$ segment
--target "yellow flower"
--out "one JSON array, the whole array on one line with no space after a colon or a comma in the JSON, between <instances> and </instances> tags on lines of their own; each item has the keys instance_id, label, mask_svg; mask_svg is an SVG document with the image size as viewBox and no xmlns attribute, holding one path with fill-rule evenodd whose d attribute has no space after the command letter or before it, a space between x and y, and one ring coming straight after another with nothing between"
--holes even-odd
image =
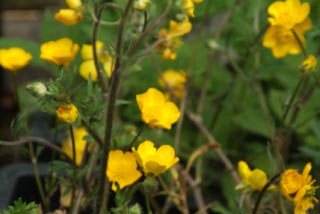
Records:
<instances>
[{"instance_id":1,"label":"yellow flower","mask_svg":"<svg viewBox=\"0 0 320 214\"><path fill-rule=\"evenodd\" d=\"M150 2L150 0L135 0L133 7L138 10L145 11L147 6Z\"/></svg>"},{"instance_id":2,"label":"yellow flower","mask_svg":"<svg viewBox=\"0 0 320 214\"><path fill-rule=\"evenodd\" d=\"M136 100L140 110L142 114L142 120L151 127L157 127L167 129L171 129L172 124L176 122L179 119L180 115L179 109L177 107L174 103L166 100L164 94L158 90L154 88L150 88L144 93L136 95Z\"/></svg>"},{"instance_id":3,"label":"yellow flower","mask_svg":"<svg viewBox=\"0 0 320 214\"><path fill-rule=\"evenodd\" d=\"M299 24L303 22L307 17L309 13L310 9L310 5L306 2L302 4L301 5L300 0L288 0L284 1L276 1L271 4L268 8L268 12L271 17L268 18L269 23L273 26L278 25L280 25L288 30L292 29L296 24Z\"/></svg>"},{"instance_id":4,"label":"yellow flower","mask_svg":"<svg viewBox=\"0 0 320 214\"><path fill-rule=\"evenodd\" d=\"M186 16L193 17L194 17L194 1L192 0L184 0L183 5L182 7L185 12L188 15Z\"/></svg>"},{"instance_id":5,"label":"yellow flower","mask_svg":"<svg viewBox=\"0 0 320 214\"><path fill-rule=\"evenodd\" d=\"M93 46L90 44L83 44L81 48L81 56L83 60L88 60L93 59ZM102 60L104 53L104 45L102 41L97 41L96 43L96 47L97 55L99 60Z\"/></svg>"},{"instance_id":6,"label":"yellow flower","mask_svg":"<svg viewBox=\"0 0 320 214\"><path fill-rule=\"evenodd\" d=\"M0 66L4 67L3 68L8 70L12 72L16 72L27 66L31 59L32 59L32 55L24 50L24 49L17 47L12 47L8 49L0 49Z\"/></svg>"},{"instance_id":7,"label":"yellow flower","mask_svg":"<svg viewBox=\"0 0 320 214\"><path fill-rule=\"evenodd\" d=\"M45 43L41 45L41 51L40 58L41 58L51 63L58 65L69 66L69 65L74 59L79 49L79 45L73 42L71 39L67 38L62 38L55 41L50 41Z\"/></svg>"},{"instance_id":8,"label":"yellow flower","mask_svg":"<svg viewBox=\"0 0 320 214\"><path fill-rule=\"evenodd\" d=\"M185 89L185 85L187 81L187 78L185 72L181 70L180 71L176 71L171 69L168 69L162 73L158 81L161 86L169 92L169 95L173 95L175 98L180 99L181 99L184 93Z\"/></svg>"},{"instance_id":9,"label":"yellow flower","mask_svg":"<svg viewBox=\"0 0 320 214\"><path fill-rule=\"evenodd\" d=\"M80 0L66 0L66 2L69 8L72 9L76 10L82 7L82 1Z\"/></svg>"},{"instance_id":10,"label":"yellow flower","mask_svg":"<svg viewBox=\"0 0 320 214\"><path fill-rule=\"evenodd\" d=\"M112 184L112 190L116 191L117 187L115 183L119 183L118 184L120 188L121 189L132 184L140 178L142 174L138 169L137 171L137 164L135 158L135 157L131 152L127 152L123 153L123 151L119 150L114 150L109 152L109 155L107 167L106 174L108 178Z\"/></svg>"},{"instance_id":11,"label":"yellow flower","mask_svg":"<svg viewBox=\"0 0 320 214\"><path fill-rule=\"evenodd\" d=\"M204 0L193 0L194 3L200 3Z\"/></svg>"},{"instance_id":12,"label":"yellow flower","mask_svg":"<svg viewBox=\"0 0 320 214\"><path fill-rule=\"evenodd\" d=\"M271 48L273 56L276 58L280 58L285 56L288 54L299 54L302 50L299 43L292 30L295 32L300 41L302 46L305 47L305 43L304 32L312 28L311 20L307 17L302 23L295 25L293 29L291 30L286 29L286 28L279 25L271 26L268 28L263 38L263 46L267 48Z\"/></svg>"},{"instance_id":13,"label":"yellow flower","mask_svg":"<svg viewBox=\"0 0 320 214\"><path fill-rule=\"evenodd\" d=\"M93 48L91 44L83 44L81 50L81 56L83 60L84 60L80 66L79 71L80 69L80 74L86 81L88 78L90 74L91 76L91 80L93 81L97 81L98 75L97 71L94 64L93 57ZM103 42L99 41L96 42L96 47L98 59L98 63L102 63L103 68L106 73L108 77L110 77L113 69L114 67L114 63L113 59L109 54L104 51L104 46Z\"/></svg>"},{"instance_id":14,"label":"yellow flower","mask_svg":"<svg viewBox=\"0 0 320 214\"><path fill-rule=\"evenodd\" d=\"M309 70L313 72L315 71L317 67L318 61L316 57L313 55L311 54L309 55L303 59L303 60L301 64L301 66L304 72L310 71Z\"/></svg>"},{"instance_id":15,"label":"yellow flower","mask_svg":"<svg viewBox=\"0 0 320 214\"><path fill-rule=\"evenodd\" d=\"M179 158L175 156L175 152L173 148L169 145L164 145L160 146L157 150L154 146L154 143L150 141L144 141L139 145L137 151L133 146L132 150L139 164L143 169L145 175L151 174L155 176L165 172L166 171L176 164L179 160Z\"/></svg>"},{"instance_id":16,"label":"yellow flower","mask_svg":"<svg viewBox=\"0 0 320 214\"><path fill-rule=\"evenodd\" d=\"M156 48L156 49L161 50L163 51L162 58L164 60L168 59L173 60L177 59L176 58L176 54L174 51L174 49L178 48L182 43L179 37L180 37L190 32L192 28L192 24L188 21L190 20L186 18L181 22L176 22L172 20L170 21L169 26L169 30L165 29L161 29L158 34L158 37L161 42L160 43Z\"/></svg>"},{"instance_id":17,"label":"yellow flower","mask_svg":"<svg viewBox=\"0 0 320 214\"><path fill-rule=\"evenodd\" d=\"M84 127L73 128L74 139L76 155L76 163L79 167L81 165L83 158L84 153L87 146L87 140L83 139L88 135L88 133ZM72 159L73 159L72 142L71 134L69 133L62 143L62 150ZM91 148L92 147L88 147L89 152Z\"/></svg>"},{"instance_id":18,"label":"yellow flower","mask_svg":"<svg viewBox=\"0 0 320 214\"><path fill-rule=\"evenodd\" d=\"M77 119L79 115L78 110L76 106L72 104L65 104L61 105L57 108L56 113L57 116L60 121L65 122L71 124L73 124Z\"/></svg>"},{"instance_id":19,"label":"yellow flower","mask_svg":"<svg viewBox=\"0 0 320 214\"><path fill-rule=\"evenodd\" d=\"M315 192L318 187L314 187L313 185L315 181L309 174L312 168L311 163L307 163L304 168L301 175L297 170L293 169L288 169L284 171L281 177L280 186L281 191L283 195L291 201L292 201L295 206L294 214L305 214L308 209L312 209L314 207L313 202L319 201L315 197Z\"/></svg>"},{"instance_id":20,"label":"yellow flower","mask_svg":"<svg viewBox=\"0 0 320 214\"><path fill-rule=\"evenodd\" d=\"M236 187L238 189L249 187L252 190L256 190L261 191L268 181L267 176L265 172L259 169L257 169L251 170L247 164L247 163L243 161L239 161L238 164L238 168L239 174L243 182Z\"/></svg>"},{"instance_id":21,"label":"yellow flower","mask_svg":"<svg viewBox=\"0 0 320 214\"><path fill-rule=\"evenodd\" d=\"M69 26L77 24L79 22L83 19L83 15L82 13L72 9L60 9L59 12L55 13L54 18L58 21L66 25L70 25Z\"/></svg>"}]
</instances>

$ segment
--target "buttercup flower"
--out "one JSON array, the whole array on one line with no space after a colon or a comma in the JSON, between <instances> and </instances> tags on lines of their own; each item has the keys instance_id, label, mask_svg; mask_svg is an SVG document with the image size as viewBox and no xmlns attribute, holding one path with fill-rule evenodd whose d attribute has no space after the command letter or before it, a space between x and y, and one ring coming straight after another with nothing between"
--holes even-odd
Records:
<instances>
[{"instance_id":1,"label":"buttercup flower","mask_svg":"<svg viewBox=\"0 0 320 214\"><path fill-rule=\"evenodd\" d=\"M144 93L136 95L136 100L139 108L142 114L142 120L151 127L157 127L167 129L171 129L172 124L176 122L179 119L180 115L179 109L177 107L174 103L166 100L164 94L158 90L154 88L150 88Z\"/></svg>"},{"instance_id":2,"label":"buttercup flower","mask_svg":"<svg viewBox=\"0 0 320 214\"><path fill-rule=\"evenodd\" d=\"M66 0L66 2L69 8L65 9L60 9L54 16L55 19L60 22L66 25L74 25L81 21L83 18L83 13L82 15L83 8L81 0Z\"/></svg>"},{"instance_id":3,"label":"buttercup flower","mask_svg":"<svg viewBox=\"0 0 320 214\"><path fill-rule=\"evenodd\" d=\"M309 174L312 168L311 163L307 163L304 168L301 175L297 170L293 169L288 169L282 174L280 184L280 188L283 195L288 199L295 205L294 214L304 214L310 209L314 208L313 202L319 201L315 197L315 192L318 187L314 187L313 185L315 182Z\"/></svg>"},{"instance_id":4,"label":"buttercup flower","mask_svg":"<svg viewBox=\"0 0 320 214\"><path fill-rule=\"evenodd\" d=\"M170 69L168 69L162 73L158 81L161 86L169 92L169 98L171 94L172 95L176 98L179 99L181 99L184 93L185 89L185 85L187 81L187 78L185 72L180 70L181 71L177 71Z\"/></svg>"},{"instance_id":5,"label":"buttercup flower","mask_svg":"<svg viewBox=\"0 0 320 214\"><path fill-rule=\"evenodd\" d=\"M285 56L288 54L293 54L293 55L301 53L302 49L297 39L292 31L292 30L288 30L284 27L282 26L277 25L273 26L270 26L267 30L263 38L263 46L267 48L271 48L273 56L276 58L280 58ZM312 27L311 20L308 18L303 22L294 26L293 30L301 43L303 47L305 46L305 42L304 33Z\"/></svg>"},{"instance_id":6,"label":"buttercup flower","mask_svg":"<svg viewBox=\"0 0 320 214\"><path fill-rule=\"evenodd\" d=\"M150 0L135 0L133 7L138 10L142 10L142 11L146 10L147 5L150 3Z\"/></svg>"},{"instance_id":7,"label":"buttercup flower","mask_svg":"<svg viewBox=\"0 0 320 214\"><path fill-rule=\"evenodd\" d=\"M74 25L81 21L83 19L83 15L82 13L72 9L60 9L54 16L55 19L60 22L66 25Z\"/></svg>"},{"instance_id":8,"label":"buttercup flower","mask_svg":"<svg viewBox=\"0 0 320 214\"><path fill-rule=\"evenodd\" d=\"M306 72L310 70L310 71L314 72L316 70L318 62L317 58L313 55L309 55L302 61L301 66L304 72Z\"/></svg>"},{"instance_id":9,"label":"buttercup flower","mask_svg":"<svg viewBox=\"0 0 320 214\"><path fill-rule=\"evenodd\" d=\"M256 190L261 191L268 181L267 176L265 172L259 169L257 169L251 170L247 164L247 163L243 161L239 161L238 164L238 171L240 176L242 180L242 183L237 186L236 189L240 189L249 187L252 190Z\"/></svg>"},{"instance_id":10,"label":"buttercup flower","mask_svg":"<svg viewBox=\"0 0 320 214\"><path fill-rule=\"evenodd\" d=\"M86 80L88 80L90 74L92 82L93 81L97 81L98 75L97 71L94 64L93 55L92 45L87 44L83 44L81 50L81 55L83 60L84 60L80 66L80 75ZM103 68L106 73L108 77L110 77L114 66L113 58L107 53L104 50L104 45L101 41L97 41L96 43L96 47L98 59L98 63L102 63Z\"/></svg>"},{"instance_id":11,"label":"buttercup flower","mask_svg":"<svg viewBox=\"0 0 320 214\"><path fill-rule=\"evenodd\" d=\"M183 9L185 12L189 17L193 17L195 16L194 13L194 2L191 0L184 0L183 5Z\"/></svg>"},{"instance_id":12,"label":"buttercup flower","mask_svg":"<svg viewBox=\"0 0 320 214\"><path fill-rule=\"evenodd\" d=\"M76 163L79 167L81 165L83 158L84 153L87 145L87 140L83 139L88 135L88 133L84 127L73 128L74 139L76 155ZM73 159L72 142L71 134L69 133L62 143L62 150L72 159ZM92 147L88 147L88 150L92 149L90 148Z\"/></svg>"},{"instance_id":13,"label":"buttercup flower","mask_svg":"<svg viewBox=\"0 0 320 214\"><path fill-rule=\"evenodd\" d=\"M50 41L45 43L41 45L41 51L40 58L41 58L51 63L58 65L69 66L69 65L74 59L79 49L79 45L73 42L71 39L67 38L62 38L55 41Z\"/></svg>"},{"instance_id":14,"label":"buttercup flower","mask_svg":"<svg viewBox=\"0 0 320 214\"><path fill-rule=\"evenodd\" d=\"M79 9L81 10L82 5L82 1L80 0L66 0L66 2L68 6L70 9L79 10Z\"/></svg>"},{"instance_id":15,"label":"buttercup flower","mask_svg":"<svg viewBox=\"0 0 320 214\"><path fill-rule=\"evenodd\" d=\"M180 22L176 22L172 20L170 21L169 26L169 30L165 29L161 29L158 34L158 36L159 40L163 40L156 48L163 51L162 58L164 60L175 60L176 58L176 54L174 51L174 49L178 48L182 43L180 39L180 37L190 32L192 28L192 25L187 18L184 21Z\"/></svg>"},{"instance_id":16,"label":"buttercup flower","mask_svg":"<svg viewBox=\"0 0 320 214\"><path fill-rule=\"evenodd\" d=\"M57 108L56 113L57 116L60 121L65 122L71 124L73 124L77 119L79 115L78 110L76 106L72 104L65 104L61 105Z\"/></svg>"},{"instance_id":17,"label":"buttercup flower","mask_svg":"<svg viewBox=\"0 0 320 214\"><path fill-rule=\"evenodd\" d=\"M164 145L160 146L157 150L154 146L154 143L150 141L144 141L139 145L137 151L133 146L132 150L139 164L143 169L143 170L146 175L151 174L155 176L165 172L166 171L176 164L179 160L179 158L175 156L175 152L173 148L169 145Z\"/></svg>"},{"instance_id":18,"label":"buttercup flower","mask_svg":"<svg viewBox=\"0 0 320 214\"><path fill-rule=\"evenodd\" d=\"M288 30L292 29L296 24L299 24L303 22L307 17L310 11L310 7L309 3L306 2L301 4L299 0L287 0L285 1L276 1L271 4L268 8L268 12L270 16L268 19L269 22L272 26L279 25L287 29Z\"/></svg>"},{"instance_id":19,"label":"buttercup flower","mask_svg":"<svg viewBox=\"0 0 320 214\"><path fill-rule=\"evenodd\" d=\"M3 68L8 70L12 72L16 72L20 70L29 64L30 60L32 59L32 55L24 50L24 49L17 47L12 47L8 49L0 49L0 66L4 67Z\"/></svg>"},{"instance_id":20,"label":"buttercup flower","mask_svg":"<svg viewBox=\"0 0 320 214\"><path fill-rule=\"evenodd\" d=\"M122 150L112 150L114 151L110 151L108 161L107 167L106 174L112 184L112 190L116 192L117 188L116 184L117 182L120 188L121 189L132 184L140 178L142 174L137 168L137 163L135 157L131 152L125 152L124 154Z\"/></svg>"}]
</instances>

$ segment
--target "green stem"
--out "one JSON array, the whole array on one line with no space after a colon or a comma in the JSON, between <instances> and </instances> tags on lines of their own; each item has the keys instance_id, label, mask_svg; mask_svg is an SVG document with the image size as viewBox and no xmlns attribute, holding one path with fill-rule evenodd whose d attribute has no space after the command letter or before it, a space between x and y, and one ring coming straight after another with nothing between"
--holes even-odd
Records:
<instances>
[{"instance_id":1,"label":"green stem","mask_svg":"<svg viewBox=\"0 0 320 214\"><path fill-rule=\"evenodd\" d=\"M42 202L44 207L44 212L48 212L49 210L49 202L48 198L47 198L44 190L42 184L40 177L38 166L38 162L35 152L34 154L34 150L33 145L31 141L28 142L29 152L33 168L34 175L36 183L40 196Z\"/></svg>"},{"instance_id":2,"label":"green stem","mask_svg":"<svg viewBox=\"0 0 320 214\"><path fill-rule=\"evenodd\" d=\"M281 125L284 125L286 119L293 103L299 91L300 87L304 81L305 77L305 75L302 75L290 99L288 105L286 105L285 111L282 117L281 121Z\"/></svg>"}]
</instances>

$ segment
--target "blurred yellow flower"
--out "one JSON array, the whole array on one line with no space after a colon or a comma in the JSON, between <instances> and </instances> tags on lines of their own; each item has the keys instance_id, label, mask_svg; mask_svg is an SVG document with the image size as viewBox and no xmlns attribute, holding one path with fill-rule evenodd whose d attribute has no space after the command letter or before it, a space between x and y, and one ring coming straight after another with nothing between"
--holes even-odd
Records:
<instances>
[{"instance_id":1,"label":"blurred yellow flower","mask_svg":"<svg viewBox=\"0 0 320 214\"><path fill-rule=\"evenodd\" d=\"M12 48L4 49L0 49L0 66L4 67L3 68L12 72L16 72L20 70L29 64L30 60L32 59L32 55L24 50L24 49L17 47L10 47Z\"/></svg>"},{"instance_id":2,"label":"blurred yellow flower","mask_svg":"<svg viewBox=\"0 0 320 214\"><path fill-rule=\"evenodd\" d=\"M309 55L303 59L303 62L302 60L301 66L304 72L306 72L310 70L310 71L314 72L316 69L318 64L318 60L317 59L314 55L311 54Z\"/></svg>"},{"instance_id":3,"label":"blurred yellow flower","mask_svg":"<svg viewBox=\"0 0 320 214\"><path fill-rule=\"evenodd\" d=\"M182 22L176 22L172 20L170 21L169 26L169 30L165 29L161 29L158 33L158 38L160 42L160 43L156 48L157 50L161 50L163 51L162 58L164 60L175 60L176 58L176 54L174 51L174 49L178 48L182 43L180 39L180 37L190 32L192 28L192 24L190 23L189 19L185 18Z\"/></svg>"},{"instance_id":4,"label":"blurred yellow flower","mask_svg":"<svg viewBox=\"0 0 320 214\"><path fill-rule=\"evenodd\" d=\"M89 60L94 58L93 55L93 46L90 44L83 44L81 48L81 52L80 53L83 60ZM96 50L99 61L103 59L104 51L104 46L103 42L98 40L97 42L96 40Z\"/></svg>"},{"instance_id":5,"label":"blurred yellow flower","mask_svg":"<svg viewBox=\"0 0 320 214\"><path fill-rule=\"evenodd\" d=\"M304 168L301 175L297 170L293 169L288 169L283 172L281 177L280 184L280 188L283 195L288 199L295 205L294 214L304 214L310 209L314 208L313 202L319 201L315 197L316 189L319 187L314 187L315 180L313 180L311 175L309 175L312 167L311 163L307 163Z\"/></svg>"},{"instance_id":6,"label":"blurred yellow flower","mask_svg":"<svg viewBox=\"0 0 320 214\"><path fill-rule=\"evenodd\" d=\"M192 17L196 16L194 14L194 1L192 0L184 0L183 5L182 7L185 12L188 15L186 16Z\"/></svg>"},{"instance_id":7,"label":"blurred yellow flower","mask_svg":"<svg viewBox=\"0 0 320 214\"><path fill-rule=\"evenodd\" d=\"M150 2L150 0L135 0L133 7L138 10L144 11L144 9L145 11L147 6Z\"/></svg>"},{"instance_id":8,"label":"blurred yellow flower","mask_svg":"<svg viewBox=\"0 0 320 214\"><path fill-rule=\"evenodd\" d=\"M95 82L96 81L97 81L98 76L97 71L94 64L94 60L86 60L81 63L79 68L80 72L80 74L85 80L89 80L88 79L90 75L91 80Z\"/></svg>"},{"instance_id":9,"label":"blurred yellow flower","mask_svg":"<svg viewBox=\"0 0 320 214\"><path fill-rule=\"evenodd\" d=\"M271 4L268 8L268 12L270 16L268 19L269 22L272 26L279 25L287 29L288 30L292 29L295 25L304 22L306 18L307 18L310 11L310 7L309 3L306 2L301 4L300 0L287 0L285 1L276 1Z\"/></svg>"},{"instance_id":10,"label":"blurred yellow flower","mask_svg":"<svg viewBox=\"0 0 320 214\"><path fill-rule=\"evenodd\" d=\"M158 80L159 84L168 92L170 98L171 97L170 95L178 99L181 99L184 93L185 89L185 85L187 81L187 77L185 72L181 70L175 71L177 70L168 69L162 73Z\"/></svg>"},{"instance_id":11,"label":"blurred yellow flower","mask_svg":"<svg viewBox=\"0 0 320 214\"><path fill-rule=\"evenodd\" d=\"M304 33L312 27L311 21L308 17L302 23L295 25L293 29L289 30L279 25L271 26L268 28L263 38L263 46L272 50L272 53L275 58L280 58L285 56L288 54L293 54L293 55L301 53L302 49L302 48L299 43L300 42L303 47L305 47L305 42ZM297 38L298 36L299 42L292 31L292 30L295 31Z\"/></svg>"},{"instance_id":12,"label":"blurred yellow flower","mask_svg":"<svg viewBox=\"0 0 320 214\"><path fill-rule=\"evenodd\" d=\"M72 9L77 10L82 7L82 1L80 0L66 0L66 2L69 8Z\"/></svg>"},{"instance_id":13,"label":"blurred yellow flower","mask_svg":"<svg viewBox=\"0 0 320 214\"><path fill-rule=\"evenodd\" d=\"M55 12L54 18L58 21L66 25L74 25L81 21L83 19L83 15L82 13L72 9L60 9L56 14Z\"/></svg>"},{"instance_id":14,"label":"blurred yellow flower","mask_svg":"<svg viewBox=\"0 0 320 214\"><path fill-rule=\"evenodd\" d=\"M90 74L91 76L91 80L96 82L98 78L98 74L94 64L93 55L93 48L91 44L83 44L81 50L81 56L84 61L81 64L79 69L80 71L80 75L86 80L88 80L89 76ZM103 42L97 40L96 44L96 48L97 52L98 60L99 63L102 63L103 68L109 78L110 78L112 71L114 67L114 63L113 59L108 53L104 51L104 46Z\"/></svg>"},{"instance_id":15,"label":"blurred yellow flower","mask_svg":"<svg viewBox=\"0 0 320 214\"><path fill-rule=\"evenodd\" d=\"M117 182L120 188L121 189L132 184L140 178L142 174L137 168L137 163L135 157L131 152L125 152L124 154L122 150L114 150L109 152L109 155L107 167L106 174L108 178L112 183L112 187L111 187L113 191L114 191L118 190L116 184Z\"/></svg>"},{"instance_id":16,"label":"blurred yellow flower","mask_svg":"<svg viewBox=\"0 0 320 214\"><path fill-rule=\"evenodd\" d=\"M57 108L56 113L57 117L60 121L65 122L71 124L73 124L77 119L79 115L78 110L76 106L72 104L65 104L61 105Z\"/></svg>"},{"instance_id":17,"label":"blurred yellow flower","mask_svg":"<svg viewBox=\"0 0 320 214\"><path fill-rule=\"evenodd\" d=\"M238 171L240 176L242 180L242 183L237 186L236 189L241 189L249 187L250 188L248 189L261 191L268 181L267 176L265 172L259 169L257 169L251 170L247 164L247 163L243 161L239 161L238 164Z\"/></svg>"},{"instance_id":18,"label":"blurred yellow flower","mask_svg":"<svg viewBox=\"0 0 320 214\"><path fill-rule=\"evenodd\" d=\"M62 38L55 41L50 41L42 44L41 47L41 51L40 58L41 58L51 63L58 65L69 66L69 65L74 59L79 49L79 45L73 42L71 39L67 38Z\"/></svg>"},{"instance_id":19,"label":"blurred yellow flower","mask_svg":"<svg viewBox=\"0 0 320 214\"><path fill-rule=\"evenodd\" d=\"M76 163L79 167L81 165L83 158L84 153L87 146L87 140L83 139L88 135L88 133L84 127L78 127L73 129L74 139L76 155ZM62 144L62 150L72 159L73 159L72 142L71 134L69 133L63 141ZM91 149L90 145L89 147L88 145L88 151L92 150Z\"/></svg>"},{"instance_id":20,"label":"blurred yellow flower","mask_svg":"<svg viewBox=\"0 0 320 214\"><path fill-rule=\"evenodd\" d=\"M180 116L180 112L176 105L172 102L166 100L164 94L158 90L154 88L150 88L144 93L136 95L136 99L137 103L142 115L142 120L151 127L157 127L167 129L171 129L172 124L176 122Z\"/></svg>"},{"instance_id":21,"label":"blurred yellow flower","mask_svg":"<svg viewBox=\"0 0 320 214\"><path fill-rule=\"evenodd\" d=\"M166 171L176 164L179 160L179 158L175 156L175 152L173 148L169 145L164 145L160 146L157 150L154 146L154 143L150 141L144 141L139 145L137 151L133 146L132 150L140 166L142 167L145 174L146 175L152 174L152 175L156 176Z\"/></svg>"}]
</instances>

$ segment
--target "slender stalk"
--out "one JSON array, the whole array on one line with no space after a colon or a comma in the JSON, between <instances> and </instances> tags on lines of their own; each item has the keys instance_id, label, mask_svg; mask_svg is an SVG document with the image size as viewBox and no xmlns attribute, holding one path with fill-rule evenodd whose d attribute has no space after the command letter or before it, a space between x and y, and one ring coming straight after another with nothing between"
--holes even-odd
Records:
<instances>
[{"instance_id":1,"label":"slender stalk","mask_svg":"<svg viewBox=\"0 0 320 214\"><path fill-rule=\"evenodd\" d=\"M116 54L115 68L112 74L111 79L111 83L107 113L106 117L105 138L102 147L102 154L100 166L100 175L98 179L98 185L99 185L97 201L95 213L98 214L98 213L103 214L105 209L107 208L109 194L107 192L109 191L108 184L108 180L106 176L107 163L108 161L112 133L114 110L115 112L115 103L117 96L117 92L119 85L120 76L122 67L121 60L123 37L124 28L129 10L134 0L129 0L127 4L124 12L122 13L120 25L118 31L116 46L115 50Z\"/></svg>"},{"instance_id":2,"label":"slender stalk","mask_svg":"<svg viewBox=\"0 0 320 214\"><path fill-rule=\"evenodd\" d=\"M290 109L293 104L294 100L296 97L299 91L300 87L304 81L305 77L305 75L302 75L296 87L293 92L292 96L291 96L288 104L286 105L284 113L282 117L281 122L282 126L284 124Z\"/></svg>"},{"instance_id":3,"label":"slender stalk","mask_svg":"<svg viewBox=\"0 0 320 214\"><path fill-rule=\"evenodd\" d=\"M39 172L38 165L38 160L36 155L34 152L34 150L32 142L29 141L28 143L29 151L30 156L33 168L34 175L36 183L40 196L42 202L44 207L44 211L47 212L49 211L49 202L48 198L47 198L44 190L42 184Z\"/></svg>"},{"instance_id":4,"label":"slender stalk","mask_svg":"<svg viewBox=\"0 0 320 214\"><path fill-rule=\"evenodd\" d=\"M256 214L258 210L259 206L263 196L267 190L273 183L281 174L282 173L279 173L275 175L268 181L260 192L256 201L252 214Z\"/></svg>"},{"instance_id":5,"label":"slender stalk","mask_svg":"<svg viewBox=\"0 0 320 214\"><path fill-rule=\"evenodd\" d=\"M72 125L69 125L69 130L71 138L72 146L72 152L73 158L72 156L73 162L73 176L72 178L73 182L72 186L71 203L71 207L73 207L75 197L76 189L76 185L75 178L77 171L76 152L75 140L74 133Z\"/></svg>"}]
</instances>

